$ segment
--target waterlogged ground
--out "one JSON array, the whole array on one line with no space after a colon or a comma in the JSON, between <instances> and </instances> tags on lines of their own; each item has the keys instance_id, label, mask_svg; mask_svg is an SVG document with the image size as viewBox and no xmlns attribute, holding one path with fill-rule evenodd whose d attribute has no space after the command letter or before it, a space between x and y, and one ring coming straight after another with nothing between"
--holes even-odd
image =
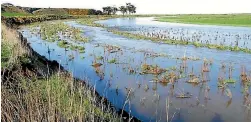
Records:
<instances>
[{"instance_id":1,"label":"waterlogged ground","mask_svg":"<svg viewBox=\"0 0 251 122\"><path fill-rule=\"evenodd\" d=\"M183 40L193 42L195 41L206 44L214 44L230 46L235 47L233 46L238 46L238 47L251 49L251 28L249 27L238 27L224 26L202 25L188 24L174 23L162 22L154 21L154 17L142 17L140 18L118 18L106 20L102 20L97 23L99 23L109 27L124 31L135 33L143 35L150 37L155 37L165 39L179 40Z\"/></svg>"},{"instance_id":2,"label":"waterlogged ground","mask_svg":"<svg viewBox=\"0 0 251 122\"><path fill-rule=\"evenodd\" d=\"M168 114L169 121L176 122L240 122L247 122L251 121L250 104L251 98L250 81L244 81L243 76L250 79L251 71L251 55L246 53L214 50L216 49L198 48L191 46L180 46L155 43L148 40L134 40L119 36L106 31L105 29L97 27L92 27L79 24L76 22L72 21L64 23L73 27L80 29L83 36L87 36L90 39L88 43L80 42L67 41L84 47L85 51L76 51L59 47L56 42L50 42L42 40L40 35L33 29L26 28L22 29L23 35L28 38L29 43L35 51L51 60L55 60L62 64L64 68L73 73L74 77L85 79L90 83L96 87L97 92L109 99L116 108L124 109L132 115L143 121L167 121L167 111L166 106L169 105ZM142 23L133 19L113 19L105 22L109 25L116 25L122 28L137 28L139 24L148 27L147 23ZM247 28L235 28L221 29L222 27L214 26L211 34L225 30L232 35L239 33L244 35L250 33ZM169 24L164 27L189 31L188 36L190 32L197 32L203 30L207 30L205 26L201 27L183 26L173 24ZM162 28L158 22L150 22L156 23L155 27ZM187 82L194 82L193 84Z\"/></svg>"}]
</instances>

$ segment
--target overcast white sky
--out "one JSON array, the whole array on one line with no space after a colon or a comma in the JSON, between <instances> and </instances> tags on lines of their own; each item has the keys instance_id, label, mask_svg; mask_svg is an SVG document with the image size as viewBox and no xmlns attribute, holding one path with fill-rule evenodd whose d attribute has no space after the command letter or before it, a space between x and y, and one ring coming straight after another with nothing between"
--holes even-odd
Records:
<instances>
[{"instance_id":1,"label":"overcast white sky","mask_svg":"<svg viewBox=\"0 0 251 122\"><path fill-rule=\"evenodd\" d=\"M15 5L31 7L38 7L65 8L91 8L98 9L102 10L102 7L105 6L112 5L119 6L123 5L127 2L131 2L133 4L137 7L137 14L161 14L194 13L216 13L214 14L221 13L251 13L251 0L1 0L1 3L10 2L8 3L12 3Z\"/></svg>"}]
</instances>

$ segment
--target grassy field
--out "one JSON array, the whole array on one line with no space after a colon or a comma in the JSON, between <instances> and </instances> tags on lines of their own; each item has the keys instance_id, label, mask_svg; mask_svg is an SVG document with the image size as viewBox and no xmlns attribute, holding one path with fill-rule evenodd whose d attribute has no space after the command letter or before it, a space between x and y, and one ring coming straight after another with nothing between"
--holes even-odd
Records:
<instances>
[{"instance_id":1,"label":"grassy field","mask_svg":"<svg viewBox=\"0 0 251 122\"><path fill-rule=\"evenodd\" d=\"M44 9L40 9L33 12L34 15L49 15L47 14L56 15L68 15L67 11L62 8L48 8Z\"/></svg>"},{"instance_id":2,"label":"grassy field","mask_svg":"<svg viewBox=\"0 0 251 122\"><path fill-rule=\"evenodd\" d=\"M9 12L3 12L2 11L1 16L9 17L22 16L32 16L32 14L25 13L21 13Z\"/></svg>"},{"instance_id":3,"label":"grassy field","mask_svg":"<svg viewBox=\"0 0 251 122\"><path fill-rule=\"evenodd\" d=\"M198 24L218 25L238 26L247 26L251 27L251 14L228 14L214 15L212 14L208 15L203 14L199 15L172 15L160 17L156 18L156 20L163 22L170 22L181 23Z\"/></svg>"}]
</instances>

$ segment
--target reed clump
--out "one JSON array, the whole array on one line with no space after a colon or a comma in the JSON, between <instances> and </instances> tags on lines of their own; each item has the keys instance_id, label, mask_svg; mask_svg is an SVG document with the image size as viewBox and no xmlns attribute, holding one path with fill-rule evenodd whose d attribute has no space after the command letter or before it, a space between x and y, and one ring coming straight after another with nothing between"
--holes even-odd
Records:
<instances>
[{"instance_id":1,"label":"reed clump","mask_svg":"<svg viewBox=\"0 0 251 122\"><path fill-rule=\"evenodd\" d=\"M156 65L142 64L141 67L141 73L139 74L154 74L158 75L166 71L165 69L161 68L160 67Z\"/></svg>"}]
</instances>

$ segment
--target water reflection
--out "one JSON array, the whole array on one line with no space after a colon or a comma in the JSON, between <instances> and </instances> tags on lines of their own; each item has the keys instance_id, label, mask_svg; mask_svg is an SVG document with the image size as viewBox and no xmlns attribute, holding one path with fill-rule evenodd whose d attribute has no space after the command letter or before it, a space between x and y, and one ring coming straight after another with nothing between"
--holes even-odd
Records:
<instances>
[{"instance_id":1,"label":"water reflection","mask_svg":"<svg viewBox=\"0 0 251 122\"><path fill-rule=\"evenodd\" d=\"M241 75L248 77L251 66L249 64L251 60L250 54L214 50L203 48L196 48L189 46L179 46L153 43L149 41L128 39L108 32L101 28L91 27L80 25L75 22L66 22L70 25L84 30L83 34L92 38L91 42L87 43L79 43L85 47L85 53L79 53L78 51L68 50L58 47L56 43L43 41L39 35L33 35L29 29L24 29L23 33L30 43L34 50L52 60L56 60L62 64L64 68L73 73L74 77L88 80L95 87L98 92L112 102L115 107L119 108L123 108L132 115L144 121L166 121L166 97L170 99L169 119L175 122L208 121L240 121L244 122L250 120L250 113L246 111L251 102L250 97L250 88L245 85L239 80ZM230 89L232 93L232 99L226 96L224 89L218 87L218 82L219 76L225 79L232 78L238 81L234 84L229 84L225 87ZM146 67L152 69L151 74L142 74L142 64L148 64ZM189 80L200 81L197 83L188 83ZM134 23L133 18L132 21L126 24ZM166 72L158 74L162 70ZM114 58L116 62L111 62ZM242 67L245 66L245 72ZM244 89L245 93L240 91ZM71 54L74 58L69 57ZM198 56L198 60L194 58ZM123 24L123 21L118 22ZM213 59L212 63L209 62Z\"/></svg>"}]
</instances>

